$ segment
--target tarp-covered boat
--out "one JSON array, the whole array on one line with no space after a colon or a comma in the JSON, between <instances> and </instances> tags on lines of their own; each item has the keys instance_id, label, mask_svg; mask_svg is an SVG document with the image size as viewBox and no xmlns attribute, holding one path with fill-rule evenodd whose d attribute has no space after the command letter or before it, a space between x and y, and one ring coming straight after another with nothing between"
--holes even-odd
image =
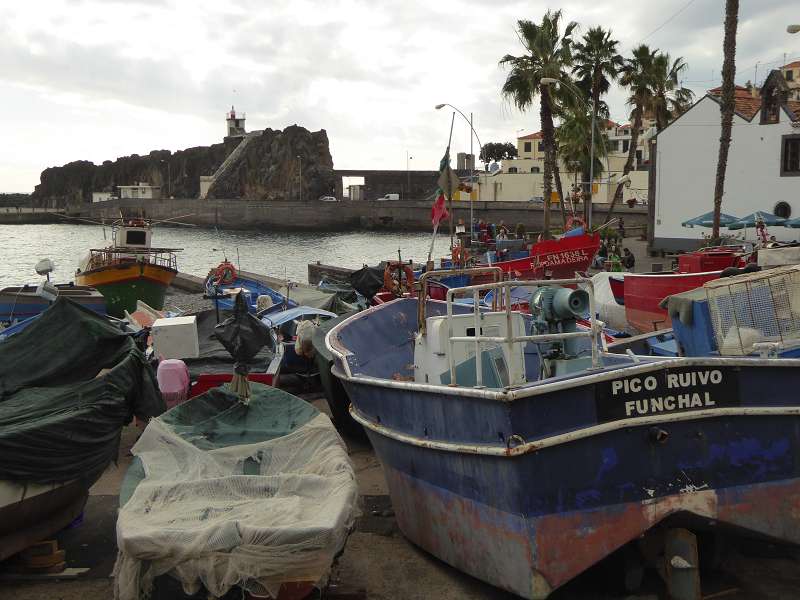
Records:
<instances>
[{"instance_id":1,"label":"tarp-covered boat","mask_svg":"<svg viewBox=\"0 0 800 600\"><path fill-rule=\"evenodd\" d=\"M0 343L0 523L0 561L63 528L82 511L90 487L117 456L121 429L135 416L145 420L162 412L164 407L153 372L132 338L101 316L64 298L60 298L22 331Z\"/></svg>"},{"instance_id":2,"label":"tarp-covered boat","mask_svg":"<svg viewBox=\"0 0 800 600\"><path fill-rule=\"evenodd\" d=\"M800 536L800 466L796 459L800 449L800 360L791 358L731 357L664 358L607 354L598 349L599 324L592 318L591 331L580 331L575 321L586 309L595 314L591 293L554 286L580 284L592 289L588 281L541 281L530 303L532 314L472 309L455 303L401 299L357 313L332 329L325 340L334 357L333 370L352 401L352 416L365 427L383 467L400 529L411 541L455 567L492 584L528 598L541 599L617 549L646 537L651 553L641 552L641 560L653 557L668 577L698 577L695 532L729 531L799 544ZM784 322L800 323L800 302L779 303ZM538 284L534 282L504 282L458 291L479 293L483 289Z\"/></svg>"},{"instance_id":3,"label":"tarp-covered boat","mask_svg":"<svg viewBox=\"0 0 800 600\"><path fill-rule=\"evenodd\" d=\"M289 585L295 591L324 585L334 557L341 551L356 517L358 492L354 472L344 445L329 418L304 401L278 389L252 383L250 401L246 404L223 385L184 403L151 422L131 452L136 456L123 481L117 530L119 554L115 570L117 599L136 600L150 593L155 578L166 573L181 581L186 593L195 593L202 587L217 598L236 585L256 595L278 598Z\"/></svg>"}]
</instances>

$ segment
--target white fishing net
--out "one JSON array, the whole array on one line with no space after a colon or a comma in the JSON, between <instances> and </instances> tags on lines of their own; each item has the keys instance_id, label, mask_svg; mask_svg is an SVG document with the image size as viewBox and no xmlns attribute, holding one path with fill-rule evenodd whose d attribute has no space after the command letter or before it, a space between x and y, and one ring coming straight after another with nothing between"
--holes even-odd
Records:
<instances>
[{"instance_id":1,"label":"white fishing net","mask_svg":"<svg viewBox=\"0 0 800 600\"><path fill-rule=\"evenodd\" d=\"M142 462L146 475L119 513L117 525L118 557L115 569L115 599L138 600L151 594L154 578L166 572L181 581L185 592L193 595L203 586L216 598L237 584L255 594L269 594L275 598L282 583L303 581L323 585L334 558L341 551L356 517L358 492L354 472L343 443L326 415L320 414L287 435L272 440L209 450L199 449L159 419L152 420L132 451Z\"/></svg>"}]
</instances>

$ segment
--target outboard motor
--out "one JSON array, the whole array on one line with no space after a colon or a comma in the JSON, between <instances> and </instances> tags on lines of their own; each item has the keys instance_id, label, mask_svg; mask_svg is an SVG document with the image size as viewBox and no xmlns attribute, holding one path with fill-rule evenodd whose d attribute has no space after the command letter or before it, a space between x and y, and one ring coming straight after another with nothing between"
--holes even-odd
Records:
<instances>
[{"instance_id":1,"label":"outboard motor","mask_svg":"<svg viewBox=\"0 0 800 600\"><path fill-rule=\"evenodd\" d=\"M585 317L589 310L589 296L587 291L579 289L575 290L554 286L539 287L532 295L530 305L534 334L572 333L578 331L576 319ZM581 351L586 349L586 338L572 338L563 340L538 344L540 352L541 362L540 377L545 378L563 374L585 368L591 364L591 356L580 357Z\"/></svg>"}]
</instances>

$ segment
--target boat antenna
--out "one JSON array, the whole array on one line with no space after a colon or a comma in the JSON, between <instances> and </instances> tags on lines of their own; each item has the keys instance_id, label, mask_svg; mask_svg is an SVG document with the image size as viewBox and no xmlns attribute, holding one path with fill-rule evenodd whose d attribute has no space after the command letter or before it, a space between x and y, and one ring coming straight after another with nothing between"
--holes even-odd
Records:
<instances>
[{"instance_id":1,"label":"boat antenna","mask_svg":"<svg viewBox=\"0 0 800 600\"><path fill-rule=\"evenodd\" d=\"M241 270L241 263L239 255L239 249L237 244L236 248L237 256L237 265L240 270Z\"/></svg>"},{"instance_id":2,"label":"boat antenna","mask_svg":"<svg viewBox=\"0 0 800 600\"><path fill-rule=\"evenodd\" d=\"M398 251L397 249L398 255L398 261L402 263L401 252L401 250L399 246L398 247Z\"/></svg>"}]
</instances>

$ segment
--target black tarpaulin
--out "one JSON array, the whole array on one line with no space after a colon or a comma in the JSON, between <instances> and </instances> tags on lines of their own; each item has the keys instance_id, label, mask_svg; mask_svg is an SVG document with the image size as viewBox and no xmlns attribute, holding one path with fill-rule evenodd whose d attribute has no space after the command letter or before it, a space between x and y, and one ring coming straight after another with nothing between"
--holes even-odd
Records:
<instances>
[{"instance_id":1,"label":"black tarpaulin","mask_svg":"<svg viewBox=\"0 0 800 600\"><path fill-rule=\"evenodd\" d=\"M366 266L350 274L350 282L355 290L368 299L370 299L384 286L383 279L384 270L380 268Z\"/></svg>"},{"instance_id":2,"label":"black tarpaulin","mask_svg":"<svg viewBox=\"0 0 800 600\"><path fill-rule=\"evenodd\" d=\"M145 420L162 413L165 408L153 371L132 338L104 318L62 296L27 329L0 343L0 478L23 482L47 483L96 478L117 455L121 428L135 415Z\"/></svg>"}]
</instances>

